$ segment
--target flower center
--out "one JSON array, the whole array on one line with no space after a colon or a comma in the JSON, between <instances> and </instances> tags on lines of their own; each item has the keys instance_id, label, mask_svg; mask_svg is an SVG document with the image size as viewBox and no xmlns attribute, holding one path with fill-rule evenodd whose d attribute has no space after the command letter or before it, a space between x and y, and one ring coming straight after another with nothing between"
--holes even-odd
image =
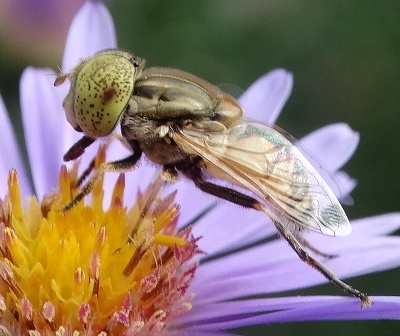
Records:
<instances>
[{"instance_id":1,"label":"flower center","mask_svg":"<svg viewBox=\"0 0 400 336\"><path fill-rule=\"evenodd\" d=\"M22 206L16 171L10 171L8 183L9 194L0 203L0 297L1 325L14 336L38 330L42 335L67 332L66 336L78 331L85 335L121 335L128 334L147 335L158 334L162 331L168 334L168 324L177 316L191 309L192 296L186 293L198 264L193 258L199 251L189 229L178 231L177 226L178 205L173 204L173 197L160 198L162 182L159 176L131 208L123 206L124 186L124 174L120 175L114 188L109 208L103 211L103 180L97 181L91 194L91 204L81 201L68 211L60 211L63 205L71 201L72 194L76 193L77 165L69 173L64 166L60 174L58 191L45 197L40 205L34 196L28 200L26 208Z\"/></svg>"}]
</instances>

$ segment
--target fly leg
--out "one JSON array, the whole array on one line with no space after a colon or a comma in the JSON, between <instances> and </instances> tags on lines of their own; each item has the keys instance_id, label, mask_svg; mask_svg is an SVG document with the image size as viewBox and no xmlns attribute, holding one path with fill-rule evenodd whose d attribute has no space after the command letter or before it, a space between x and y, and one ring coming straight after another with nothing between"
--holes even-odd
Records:
<instances>
[{"instance_id":1,"label":"fly leg","mask_svg":"<svg viewBox=\"0 0 400 336\"><path fill-rule=\"evenodd\" d=\"M65 154L62 159L66 162L74 160L78 158L84 153L85 149L93 143L96 139L88 137L86 135L81 138L73 145L70 148ZM94 168L95 164L95 159L93 159L89 164L89 165L78 179L76 183L75 187L79 187L83 182L90 174Z\"/></svg>"},{"instance_id":2,"label":"fly leg","mask_svg":"<svg viewBox=\"0 0 400 336\"><path fill-rule=\"evenodd\" d=\"M71 209L87 195L91 192L95 183L99 178L103 176L105 172L124 172L129 170L134 167L141 156L142 152L137 141L131 141L130 144L133 150L133 154L123 159L111 162L102 163L97 171L83 187L77 195L66 205L62 207L61 211L68 211Z\"/></svg>"},{"instance_id":3,"label":"fly leg","mask_svg":"<svg viewBox=\"0 0 400 336\"><path fill-rule=\"evenodd\" d=\"M199 165L201 158L197 156L193 157L189 157L185 160L183 160L173 165L164 165L164 172L168 173L173 175L180 171L187 177L193 181L198 188L204 192L208 193L215 196L229 201L235 204L243 206L247 208L255 208L255 203L259 203L257 200L249 196L235 190L212 183L205 180L202 175L201 169Z\"/></svg>"},{"instance_id":4,"label":"fly leg","mask_svg":"<svg viewBox=\"0 0 400 336\"><path fill-rule=\"evenodd\" d=\"M204 180L201 172L201 168L197 165L194 165L182 171L185 175L193 181L198 188L205 192L218 197L247 208L251 208L264 213L272 220L278 231L296 253L300 259L322 274L326 279L340 287L345 292L358 298L361 302L361 308L372 306L372 302L367 294L363 293L347 284L338 278L321 263L309 255L296 237L294 233L291 232L277 214L256 199L232 189L214 184ZM176 168L181 170L179 166Z\"/></svg>"},{"instance_id":5,"label":"fly leg","mask_svg":"<svg viewBox=\"0 0 400 336\"><path fill-rule=\"evenodd\" d=\"M65 155L64 154L63 160L67 162L75 159L79 157L83 154L85 149L93 143L96 139L88 137L85 135L80 139L69 149Z\"/></svg>"},{"instance_id":6,"label":"fly leg","mask_svg":"<svg viewBox=\"0 0 400 336\"><path fill-rule=\"evenodd\" d=\"M75 159L79 157L83 154L85 148L91 144L97 139L93 139L86 136L84 136L74 144L63 157L64 161L70 161ZM79 177L76 183L75 188L81 186L84 181L91 173L95 167L96 157L94 157L90 162L86 169L82 173ZM130 150L132 149L130 145L121 134L116 134L105 143L107 149L110 144L112 139L117 139L125 147Z\"/></svg>"},{"instance_id":7,"label":"fly leg","mask_svg":"<svg viewBox=\"0 0 400 336\"><path fill-rule=\"evenodd\" d=\"M266 208L263 204L259 203L260 210L270 216L276 227L280 233L285 239L296 253L300 259L318 271L326 278L331 282L335 284L341 288L345 292L358 298L361 302L361 308L368 307L372 305L373 303L367 294L363 293L344 282L338 278L328 269L321 263L312 257L307 253L294 234L279 220L278 216L271 216L270 210Z\"/></svg>"},{"instance_id":8,"label":"fly leg","mask_svg":"<svg viewBox=\"0 0 400 336\"><path fill-rule=\"evenodd\" d=\"M93 158L87 167L82 173L79 177L74 187L77 188L81 186L86 179L91 173L94 169L95 168L96 158Z\"/></svg>"}]
</instances>

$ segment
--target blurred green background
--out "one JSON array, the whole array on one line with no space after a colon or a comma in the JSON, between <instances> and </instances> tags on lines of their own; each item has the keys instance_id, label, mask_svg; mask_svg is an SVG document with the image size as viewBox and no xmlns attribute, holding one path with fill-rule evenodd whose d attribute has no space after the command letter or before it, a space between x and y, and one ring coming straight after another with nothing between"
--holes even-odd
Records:
<instances>
[{"instance_id":1,"label":"blurred green background","mask_svg":"<svg viewBox=\"0 0 400 336\"><path fill-rule=\"evenodd\" d=\"M350 219L399 210L400 186L399 176L400 152L398 134L400 119L398 115L400 83L400 7L397 1L330 1L246 0L167 1L151 0L144 1L116 0L107 3L115 21L119 46L146 58L148 65L159 65L179 68L194 73L214 83L230 83L244 90L256 79L268 71L277 67L283 67L294 73L294 90L277 123L297 138L328 123L345 122L361 133L361 142L355 155L344 169L358 180L358 186L352 194L356 204L346 208ZM22 140L18 94L18 83L22 70L29 65L51 67L55 69L60 65L67 28L82 0L64 1L68 6L56 7L63 1L39 0L0 0L0 91ZM399 334L400 322L378 322L326 322L260 326L235 331L250 335L354 335ZM351 284L370 293L383 295L400 294L400 269L350 280ZM328 285L299 292L305 294L338 294L337 288ZM6 11L12 5L20 5L19 10L12 13Z\"/></svg>"}]
</instances>

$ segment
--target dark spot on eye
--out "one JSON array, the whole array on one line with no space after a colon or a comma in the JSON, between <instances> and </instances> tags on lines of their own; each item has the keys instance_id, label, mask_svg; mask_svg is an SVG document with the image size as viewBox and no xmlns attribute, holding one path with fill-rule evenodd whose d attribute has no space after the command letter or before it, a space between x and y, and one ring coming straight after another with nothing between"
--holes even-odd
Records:
<instances>
[{"instance_id":1,"label":"dark spot on eye","mask_svg":"<svg viewBox=\"0 0 400 336\"><path fill-rule=\"evenodd\" d=\"M116 94L117 93L114 88L110 88L106 90L105 90L103 95L102 104L104 105L108 103Z\"/></svg>"},{"instance_id":2,"label":"dark spot on eye","mask_svg":"<svg viewBox=\"0 0 400 336\"><path fill-rule=\"evenodd\" d=\"M89 105L90 108L94 108L95 105L93 103Z\"/></svg>"}]
</instances>

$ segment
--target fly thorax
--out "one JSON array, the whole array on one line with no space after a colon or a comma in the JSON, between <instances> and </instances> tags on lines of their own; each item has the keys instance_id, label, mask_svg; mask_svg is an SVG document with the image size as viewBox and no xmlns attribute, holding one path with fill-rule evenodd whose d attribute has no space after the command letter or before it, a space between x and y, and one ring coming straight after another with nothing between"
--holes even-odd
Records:
<instances>
[{"instance_id":1,"label":"fly thorax","mask_svg":"<svg viewBox=\"0 0 400 336\"><path fill-rule=\"evenodd\" d=\"M129 113L128 109L123 115L121 121L121 130L125 137L126 136L128 140L135 139L141 141L146 141L153 138L157 137L157 132L156 131L160 124L154 120L141 116L143 115Z\"/></svg>"}]
</instances>

